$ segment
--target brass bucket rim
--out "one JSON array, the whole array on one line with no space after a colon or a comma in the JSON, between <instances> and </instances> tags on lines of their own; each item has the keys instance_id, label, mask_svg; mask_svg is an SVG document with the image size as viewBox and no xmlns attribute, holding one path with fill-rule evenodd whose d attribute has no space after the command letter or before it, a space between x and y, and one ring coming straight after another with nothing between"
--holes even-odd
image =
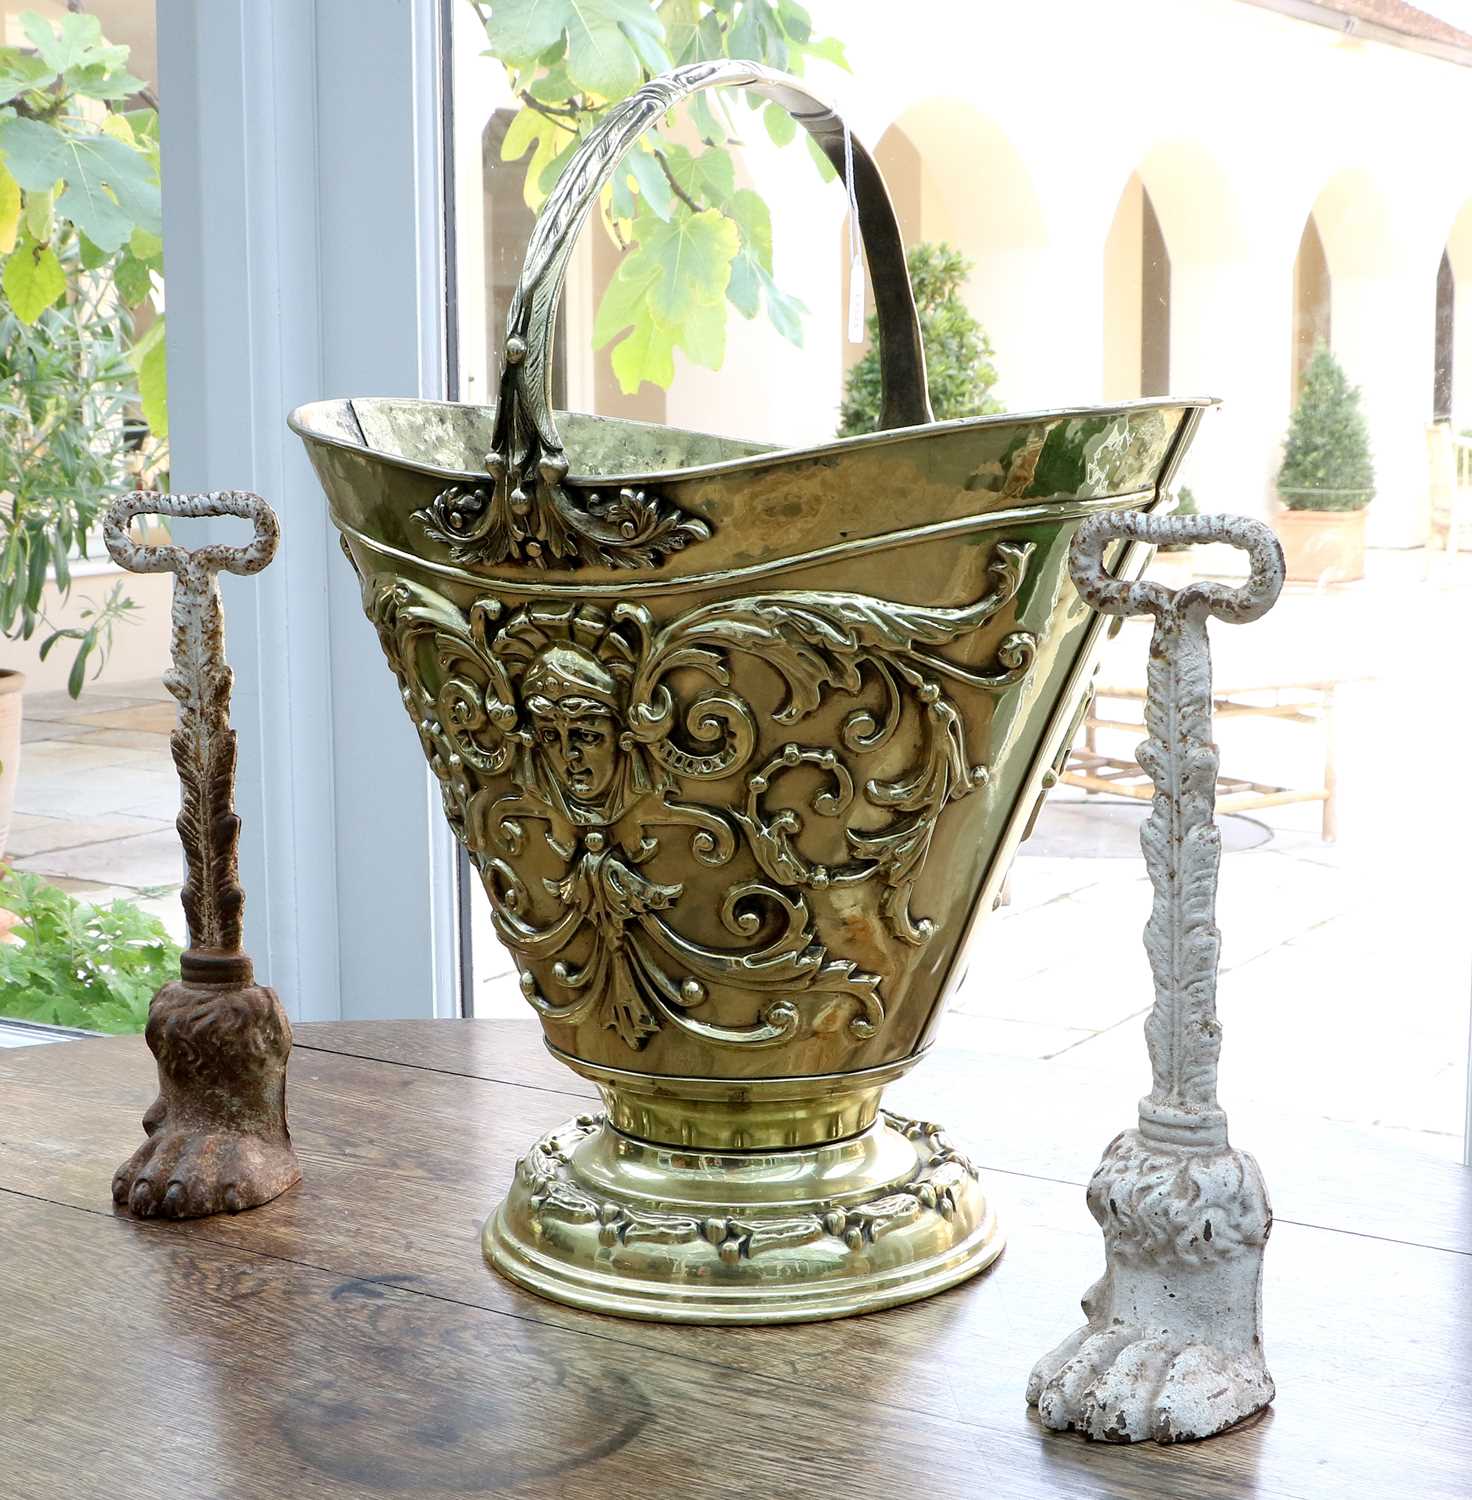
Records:
<instances>
[{"instance_id":1,"label":"brass bucket rim","mask_svg":"<svg viewBox=\"0 0 1472 1500\"><path fill-rule=\"evenodd\" d=\"M768 447L753 439L727 438L730 442L751 443L754 451L737 457L670 469L631 469L620 473L596 474L569 472L564 483L603 489L726 475L759 466L788 465L911 441L915 438L1008 426L1026 426L1075 418L1164 410L1205 410L1221 406L1221 398L1202 395L1185 397L1143 397L1115 402L1101 401L932 422L831 439L819 444ZM481 413L494 423L498 406L428 398L361 395L320 399L299 405L288 414L287 425L294 434L315 444L373 456L376 463L449 481L480 483L486 479L486 469L457 468L416 459L343 436L320 425L320 416L346 410L357 428L356 403L368 403ZM684 430L661 424L563 410L562 416L580 416L603 422L661 433ZM715 434L690 433L694 436L719 437Z\"/></svg>"}]
</instances>

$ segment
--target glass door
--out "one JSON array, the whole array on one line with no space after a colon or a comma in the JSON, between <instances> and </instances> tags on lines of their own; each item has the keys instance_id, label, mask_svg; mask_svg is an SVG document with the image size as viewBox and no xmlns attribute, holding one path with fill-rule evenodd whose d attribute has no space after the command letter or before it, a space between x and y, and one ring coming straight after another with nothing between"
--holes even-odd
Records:
<instances>
[{"instance_id":1,"label":"glass door","mask_svg":"<svg viewBox=\"0 0 1472 1500\"><path fill-rule=\"evenodd\" d=\"M1472 177L1445 169L1392 110L1366 135L1365 90L1458 119L1472 74L1432 46L1368 44L1257 6L1195 9L1179 31L1141 35L1121 12L1068 10L1071 45L1056 47L1059 7L927 7L910 30L885 24L881 7L636 3L597 50L551 8L545 36L529 38L474 0L454 0L458 306L466 389L487 400L507 298L538 206L599 109L672 59L766 52L838 99L876 153L911 247L938 413L951 416L1163 395L1218 395L1171 497L1179 509L1250 514L1273 523L1288 550L1291 580L1276 611L1257 626L1216 628L1222 877L1224 1089L1236 1123L1266 1117L1380 1151L1459 1161L1466 1147L1472 950L1458 853L1472 829L1454 778L1469 724L1454 665L1472 593ZM867 334L850 337L851 239L842 187L826 184L783 114L740 97L677 114L606 196L574 252L556 357L559 399L574 409L789 445L873 426L874 361ZM1150 900L1137 840L1149 793L1136 764L1148 629L1128 624L1104 653L1093 710L953 1001L944 1035L1052 1078L1105 1081L1131 1099L1147 1080L1140 1026L1152 989L1138 937ZM1088 57L1127 54L1084 142L1013 87L976 87L975 58L1050 54L1069 97L1098 97ZM475 1015L524 1016L511 963L473 900ZM720 280L719 340L652 316L638 288L664 269L686 300ZM1249 120L1231 92L1201 83L1200 57L1233 57L1280 80ZM661 267L671 224L730 224L723 266ZM1240 576L1240 555L1208 548L1156 557L1153 575L1169 583ZM1296 112L1306 96L1316 100L1312 130Z\"/></svg>"}]
</instances>

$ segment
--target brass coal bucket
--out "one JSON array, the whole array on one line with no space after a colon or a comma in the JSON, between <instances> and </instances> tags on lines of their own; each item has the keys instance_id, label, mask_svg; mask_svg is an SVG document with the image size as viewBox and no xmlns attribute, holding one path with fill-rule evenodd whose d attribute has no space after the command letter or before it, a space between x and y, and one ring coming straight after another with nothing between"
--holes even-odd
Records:
<instances>
[{"instance_id":1,"label":"brass coal bucket","mask_svg":"<svg viewBox=\"0 0 1472 1500\"><path fill-rule=\"evenodd\" d=\"M992 907L1011 858L1077 723L1100 620L1081 604L1065 571L1071 532L1096 510L1156 506L1205 403L1170 401L933 423L926 398L922 347L893 209L870 156L854 142L855 185L881 325L885 431L797 451L551 410L549 350L568 254L600 191L636 139L682 97L717 84L750 87L787 107L842 171L844 126L794 81L743 63L681 68L613 107L566 169L534 232L509 318L498 406L492 409L388 398L320 402L294 412L405 702L552 1053L600 1090L607 1112L580 1116L531 1145L484 1235L493 1266L538 1294L612 1314L687 1322L780 1322L857 1313L925 1296L977 1272L1003 1244L975 1170L937 1126L880 1113L881 1091L925 1056L977 919Z\"/></svg>"}]
</instances>

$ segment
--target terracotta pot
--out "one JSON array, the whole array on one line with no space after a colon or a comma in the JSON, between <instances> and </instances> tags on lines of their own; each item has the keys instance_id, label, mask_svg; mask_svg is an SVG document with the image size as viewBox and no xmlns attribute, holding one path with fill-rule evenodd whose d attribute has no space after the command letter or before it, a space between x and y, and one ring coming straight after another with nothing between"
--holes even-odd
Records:
<instances>
[{"instance_id":1,"label":"terracotta pot","mask_svg":"<svg viewBox=\"0 0 1472 1500\"><path fill-rule=\"evenodd\" d=\"M0 669L0 858L4 855L10 829L19 770L21 746L22 705L25 676L21 671Z\"/></svg>"},{"instance_id":2,"label":"terracotta pot","mask_svg":"<svg viewBox=\"0 0 1472 1500\"><path fill-rule=\"evenodd\" d=\"M1364 577L1366 509L1348 511L1282 510L1272 520L1284 550L1288 579L1295 582L1332 583L1357 580Z\"/></svg>"}]
</instances>

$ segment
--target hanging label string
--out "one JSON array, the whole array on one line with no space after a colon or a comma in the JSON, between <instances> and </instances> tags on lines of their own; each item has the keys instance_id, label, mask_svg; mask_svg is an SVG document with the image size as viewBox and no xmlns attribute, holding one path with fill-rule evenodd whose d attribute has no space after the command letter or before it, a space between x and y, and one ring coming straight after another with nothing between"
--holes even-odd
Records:
<instances>
[{"instance_id":1,"label":"hanging label string","mask_svg":"<svg viewBox=\"0 0 1472 1500\"><path fill-rule=\"evenodd\" d=\"M850 255L850 277L847 328L847 340L853 344L863 343L865 333L865 284L854 170L853 146L850 128L844 123L844 170L848 199L848 232Z\"/></svg>"}]
</instances>

